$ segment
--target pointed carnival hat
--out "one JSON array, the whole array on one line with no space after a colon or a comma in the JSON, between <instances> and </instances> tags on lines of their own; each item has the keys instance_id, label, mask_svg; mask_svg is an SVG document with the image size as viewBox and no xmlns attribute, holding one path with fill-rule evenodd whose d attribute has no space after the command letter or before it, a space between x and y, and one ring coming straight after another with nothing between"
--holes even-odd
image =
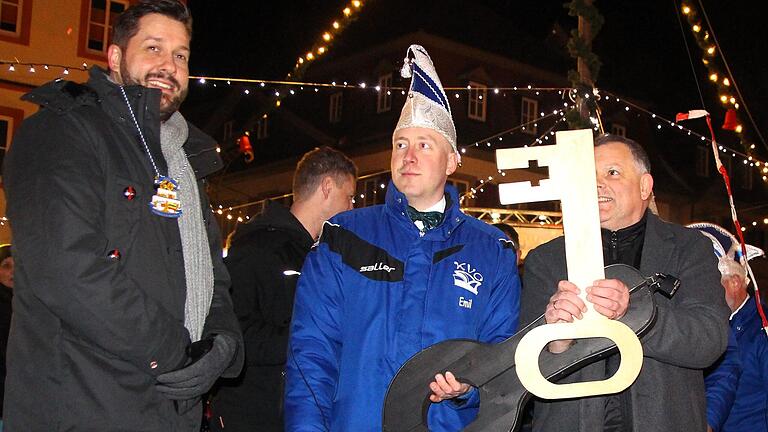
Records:
<instances>
[{"instance_id":1,"label":"pointed carnival hat","mask_svg":"<svg viewBox=\"0 0 768 432\"><path fill-rule=\"evenodd\" d=\"M449 103L432 61L427 52L422 46L413 44L408 48L401 74L402 78L412 78L409 93L394 132L408 127L419 127L434 130L446 138L460 161L460 155L457 149L456 132Z\"/></svg>"},{"instance_id":2,"label":"pointed carnival hat","mask_svg":"<svg viewBox=\"0 0 768 432\"><path fill-rule=\"evenodd\" d=\"M687 227L697 229L708 238L712 241L714 252L718 259L718 268L723 275L730 274L738 274L746 278L748 267L747 261L759 256L764 256L765 252L761 249L751 245L746 245L747 256L744 257L739 242L734 235L721 226L711 223L701 222L687 225Z\"/></svg>"}]
</instances>

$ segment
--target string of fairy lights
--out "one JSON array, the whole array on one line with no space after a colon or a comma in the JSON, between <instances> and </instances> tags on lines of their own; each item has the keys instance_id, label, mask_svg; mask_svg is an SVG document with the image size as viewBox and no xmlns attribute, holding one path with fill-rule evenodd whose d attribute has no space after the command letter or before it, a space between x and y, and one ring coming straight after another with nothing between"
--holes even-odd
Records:
<instances>
[{"instance_id":1,"label":"string of fairy lights","mask_svg":"<svg viewBox=\"0 0 768 432\"><path fill-rule=\"evenodd\" d=\"M323 30L310 49L298 58L285 80L274 80L205 76L189 76L200 85L239 85L246 96L257 90L269 91L274 99L274 108L280 108L283 98L298 95L304 92L317 93L322 89L360 90L391 95L395 91L405 96L407 87L370 85L364 81L305 82L300 79L309 65L328 53L333 43L356 18L365 4L360 0L352 0L342 9L338 18L332 20L327 30ZM681 5L681 13L686 17L697 42L704 52L702 62L707 67L709 80L717 86L720 101L725 109L739 110L743 104L751 120L751 116L724 58L717 55L720 50L705 13L703 21L691 2L687 1ZM547 130L525 146L543 144L553 135L558 127L565 124L565 111L571 107L568 102L563 102L563 109L553 109L548 115L541 111L537 118L480 140L458 147L462 155L472 148L492 149L501 144L505 136L525 131L529 128L538 129L538 124L552 118L557 119ZM568 95L573 102L576 90L568 87L539 87L529 84L518 86L501 86L492 88L464 87L444 87L445 92L456 99L461 99L464 92L481 91L480 100L490 94L506 96L506 92L530 92L534 94L557 91L560 96ZM668 127L710 144L709 138L608 92L603 91L604 95L599 100L623 105L625 111L634 110L649 117L657 122L657 130ZM71 70L87 71L88 66L85 62L80 66L25 62L15 60L0 60L0 67L7 67L9 72L24 72L34 74L41 70L60 69L62 75L69 75ZM750 144L746 153L718 144L719 150L735 159L740 157L743 164L758 170L763 181L768 181L768 162L759 160L749 150L755 150L755 144ZM215 212L229 220L240 222L250 219L249 215L231 213L266 201L260 200L226 208L220 204ZM498 175L479 179L462 198L476 198L478 193L483 193L488 185L494 184L507 174L504 170L497 170ZM744 127L740 120L732 130L740 135L744 133ZM599 117L591 117L594 130L602 128ZM723 72L718 65L718 59L725 64L727 72ZM382 182L377 188L383 190L388 186ZM1 217L0 226L6 224L7 218ZM761 223L768 224L768 218L764 218ZM376 176L384 173L375 173L365 177ZM758 221L752 221L751 226L757 226ZM365 194L359 194L360 199L365 199ZM287 194L273 199L291 196ZM374 187L373 194L379 193ZM754 126L759 136L760 131ZM731 91L732 85L736 92Z\"/></svg>"},{"instance_id":2,"label":"string of fairy lights","mask_svg":"<svg viewBox=\"0 0 768 432\"><path fill-rule=\"evenodd\" d=\"M626 100L624 100L608 92L603 92L607 94L602 100L618 104L627 112L634 110L644 114L656 122L656 129L671 128L701 141L709 145L713 142L710 138L686 127L679 123L654 113L638 105ZM724 154L730 155L734 159L738 158L740 162L744 165L755 169L761 177L764 182L768 180L768 162L718 143L718 149ZM754 143L749 147L754 150Z\"/></svg>"},{"instance_id":3,"label":"string of fairy lights","mask_svg":"<svg viewBox=\"0 0 768 432\"><path fill-rule=\"evenodd\" d=\"M341 16L333 20L327 30L323 31L309 50L304 54L298 57L293 69L287 74L287 78L296 77L301 77L308 66L314 61L327 53L334 42L347 26L353 22L357 17L364 5L364 2L360 0L352 0L341 10Z\"/></svg>"},{"instance_id":4,"label":"string of fairy lights","mask_svg":"<svg viewBox=\"0 0 768 432\"><path fill-rule=\"evenodd\" d=\"M745 137L746 131L738 113L743 106L753 127L764 147L768 148L754 120L733 76L704 9L698 10L692 1L683 1L680 7L680 11L687 21L693 36L702 53L701 63L706 67L708 81L716 87L722 108L726 110L725 119L722 129L732 130L744 141L748 141ZM755 148L754 144L745 144L748 153Z\"/></svg>"},{"instance_id":5,"label":"string of fairy lights","mask_svg":"<svg viewBox=\"0 0 768 432\"><path fill-rule=\"evenodd\" d=\"M30 74L35 74L39 71L48 71L52 69L62 69L61 75L69 75L71 70L87 71L89 66L85 62L80 66L76 66L46 63L23 62L17 59L13 60L0 60L0 67L7 68L7 72L21 72L25 70Z\"/></svg>"},{"instance_id":6,"label":"string of fairy lights","mask_svg":"<svg viewBox=\"0 0 768 432\"><path fill-rule=\"evenodd\" d=\"M353 81L311 82L291 80L274 80L221 77L201 77L193 77L201 85L221 83L244 85L244 93L248 94L254 87L272 92L277 96L294 96L306 92L317 93L322 89L344 89L370 92L374 94L384 91L406 94L408 88L395 86L383 88L379 86L369 85L364 81ZM706 143L711 144L711 139L676 122L603 90L598 100L622 105L621 108L627 111L633 110L643 114L656 121L656 129L671 128ZM556 115L560 117L556 124L563 122L564 109L554 109L548 114L540 112L538 118L498 133L491 136L459 147L459 151L464 154L471 148L493 148L503 141L504 136L527 128ZM534 95L539 95L543 92L556 92L563 97L567 95L573 100L575 89L556 87L541 87L529 84L525 85L509 85L483 89L488 96L495 95L505 96L509 92L529 92ZM727 154L744 165L754 168L764 182L768 182L768 162L753 155L719 144L718 148L723 154ZM71 70L87 70L88 64L78 66L15 61L0 61L12 71L34 73L40 70L61 69L64 76ZM478 87L446 87L445 91L449 96L459 100L467 93L478 90ZM469 189L471 199L484 191L486 184L493 183L492 179L479 179L477 183ZM531 145L545 143L554 132L546 133L532 141ZM241 216L225 213L223 205L218 211L229 219L238 218L249 219L248 215ZM596 131L598 127L597 120L592 118ZM563 108L570 106L568 102L563 102ZM759 222L767 224L768 217ZM750 225L755 226L759 223L754 220ZM0 220L0 226L4 225L6 221ZM749 148L754 149L756 144L751 144ZM498 172L502 177L506 173Z\"/></svg>"},{"instance_id":7,"label":"string of fairy lights","mask_svg":"<svg viewBox=\"0 0 768 432\"><path fill-rule=\"evenodd\" d=\"M468 150L473 148L488 149L496 149L503 141L503 137L526 131L526 128L537 128L538 124L549 119L556 119L554 123L543 133L532 139L530 143L523 146L526 147L544 143L554 136L554 130L557 125L567 125L564 118L566 109L573 107L567 104L563 109L557 109L548 114L540 112L539 117L465 145L460 145L456 147L462 154L466 154ZM228 220L241 223L250 219L250 215L242 209L253 207L261 208L266 201L273 200L280 200L293 196L289 193L281 195L231 206L220 204L214 206L214 212ZM483 193L486 185L493 184L500 179L492 175L477 180L474 185L468 188L467 192L461 197L461 201L467 198L476 198L477 193ZM389 170L372 173L359 177L358 181L390 174ZM376 195L387 188L386 182L380 182L371 194ZM497 174L502 177L506 176L506 170L497 170ZM366 196L365 192L356 196L354 202L359 198L364 200Z\"/></svg>"}]
</instances>

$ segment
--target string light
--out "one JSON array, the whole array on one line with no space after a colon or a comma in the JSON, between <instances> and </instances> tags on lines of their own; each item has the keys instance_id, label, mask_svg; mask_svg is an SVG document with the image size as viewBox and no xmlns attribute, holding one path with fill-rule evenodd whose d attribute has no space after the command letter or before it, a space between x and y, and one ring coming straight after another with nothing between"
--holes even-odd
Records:
<instances>
[{"instance_id":1,"label":"string light","mask_svg":"<svg viewBox=\"0 0 768 432\"><path fill-rule=\"evenodd\" d=\"M662 129L662 126L667 125L673 129L686 133L687 135L697 137L702 141L711 144L711 139L707 137L673 122L657 114L651 112L637 105L625 101L626 105L624 110L629 111L631 106L633 109L643 113L652 119L657 120L657 130ZM741 157L743 165L748 165L750 161L754 161L754 166L761 172L761 166L768 168L768 161L760 161L753 155L749 155L744 153L727 147L718 143L718 149L729 154L734 158ZM737 133L741 131L740 124L737 127ZM763 176L762 180L767 181L765 176ZM768 173L768 169L764 172Z\"/></svg>"}]
</instances>

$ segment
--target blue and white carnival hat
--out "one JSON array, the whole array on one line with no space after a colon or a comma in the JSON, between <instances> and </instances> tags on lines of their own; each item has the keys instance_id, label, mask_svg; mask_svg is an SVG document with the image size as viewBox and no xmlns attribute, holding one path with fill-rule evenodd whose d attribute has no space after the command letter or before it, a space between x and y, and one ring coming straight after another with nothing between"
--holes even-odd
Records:
<instances>
[{"instance_id":1,"label":"blue and white carnival hat","mask_svg":"<svg viewBox=\"0 0 768 432\"><path fill-rule=\"evenodd\" d=\"M420 127L433 130L444 136L455 152L460 162L460 154L457 148L455 128L448 99L445 93L432 61L427 52L422 46L414 44L408 48L401 74L403 78L412 78L409 94L394 132L408 127Z\"/></svg>"},{"instance_id":2,"label":"blue and white carnival hat","mask_svg":"<svg viewBox=\"0 0 768 432\"><path fill-rule=\"evenodd\" d=\"M736 237L724 228L715 224L704 222L688 224L687 227L697 229L708 238L712 241L714 252L718 259L718 268L723 275L737 273L745 278L748 269L748 265L747 261L759 256L764 256L765 252L761 249L751 245L746 245L747 256L745 258L742 252L739 241Z\"/></svg>"}]
</instances>

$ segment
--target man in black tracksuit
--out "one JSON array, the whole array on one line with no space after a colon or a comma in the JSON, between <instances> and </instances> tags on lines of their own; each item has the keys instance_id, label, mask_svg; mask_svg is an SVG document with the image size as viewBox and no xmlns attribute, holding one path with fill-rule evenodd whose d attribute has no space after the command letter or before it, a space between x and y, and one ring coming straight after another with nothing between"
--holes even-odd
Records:
<instances>
[{"instance_id":1,"label":"man in black tracksuit","mask_svg":"<svg viewBox=\"0 0 768 432\"><path fill-rule=\"evenodd\" d=\"M213 430L238 431L283 431L283 373L286 361L288 334L296 285L305 257L320 233L323 222L339 212L351 209L355 188L356 168L351 160L338 151L324 147L308 152L298 163L293 182L294 202L290 209L273 202L268 203L263 213L238 229L233 237L226 261L232 280L232 299L244 336L246 348L246 366L241 376L233 380L223 380L213 400L213 417L210 423Z\"/></svg>"}]
</instances>

